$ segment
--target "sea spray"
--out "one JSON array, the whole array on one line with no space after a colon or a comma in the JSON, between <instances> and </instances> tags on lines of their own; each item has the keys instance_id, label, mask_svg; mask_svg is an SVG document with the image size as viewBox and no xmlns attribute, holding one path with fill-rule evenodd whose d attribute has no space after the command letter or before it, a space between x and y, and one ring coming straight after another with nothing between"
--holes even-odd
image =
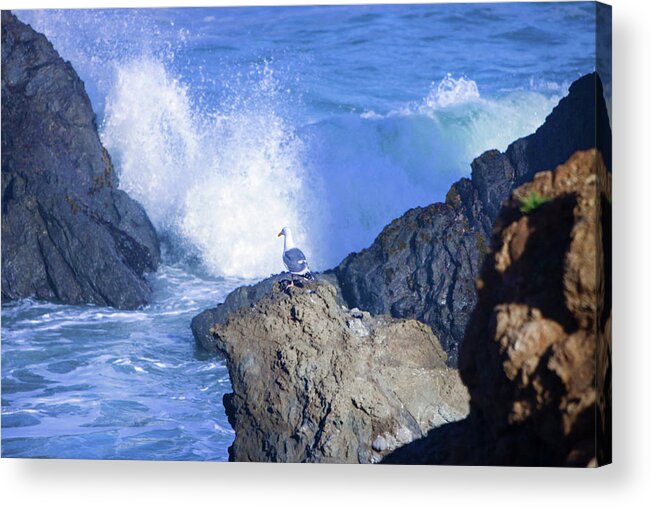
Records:
<instances>
[{"instance_id":1,"label":"sea spray","mask_svg":"<svg viewBox=\"0 0 651 507\"><path fill-rule=\"evenodd\" d=\"M158 229L197 250L206 269L213 274L225 276L260 277L282 270L276 233L285 225L292 225L307 252L311 251L310 237L306 233L311 215L308 202L318 187L317 181L306 187L302 159L303 144L276 109L282 91L275 80L270 66L265 62L254 75L258 78L248 90L241 89L215 112L196 111L188 98L188 89L170 75L160 62L145 59L126 63L119 67L113 88L107 97L105 119L101 129L103 142L116 159L122 186L144 205Z\"/></svg>"},{"instance_id":2,"label":"sea spray","mask_svg":"<svg viewBox=\"0 0 651 507\"><path fill-rule=\"evenodd\" d=\"M429 93L424 98L382 115L373 111L334 115L327 119L305 127L301 131L309 148L307 164L310 174L319 175L328 196L321 227L328 231L328 243L322 247L326 267L334 266L348 253L367 247L388 223L411 208L443 201L450 185L460 177L469 175L471 161L488 149L504 149L514 140L535 131L559 100L560 96L548 96L532 91L515 91L496 98L482 98L477 84L470 79L447 75L440 81L433 82Z\"/></svg>"},{"instance_id":3,"label":"sea spray","mask_svg":"<svg viewBox=\"0 0 651 507\"><path fill-rule=\"evenodd\" d=\"M437 109L478 100L480 96L478 87L475 81L462 77L455 79L449 72L440 82L432 84L431 91L424 100L424 105L430 109Z\"/></svg>"},{"instance_id":4,"label":"sea spray","mask_svg":"<svg viewBox=\"0 0 651 507\"><path fill-rule=\"evenodd\" d=\"M258 278L283 269L274 235L285 224L293 227L315 270L333 267L348 253L367 247L387 223L411 208L443 200L450 184L469 173L471 160L489 148L505 149L511 141L535 131L579 72L574 68L559 72L537 57L535 67L504 73L504 63L476 62L429 38L435 18L382 16L370 22L369 30L387 23L410 28L380 32L360 45L340 43L311 18L299 16L301 23L281 15L270 25L263 11L219 9L126 10L28 11L21 13L54 41L56 47L81 73L98 115L102 136L121 176L120 185L142 202L173 255L199 260L207 273ZM404 66L394 53L408 44L418 64ZM439 27L444 33L455 33L455 23L465 24L464 18ZM377 45L399 33L403 45ZM355 32L359 25L341 20L343 33ZM534 42L520 42L528 52L541 52ZM545 28L560 33L576 33L553 24ZM319 28L305 42L306 28ZM483 43L481 33L473 31L471 39ZM581 58L592 68L590 55L576 54ZM580 15L593 15L577 6Z\"/></svg>"},{"instance_id":5,"label":"sea spray","mask_svg":"<svg viewBox=\"0 0 651 507\"><path fill-rule=\"evenodd\" d=\"M535 92L513 92L497 99L483 99L474 80L446 76L421 100L384 115L341 113L309 125L295 126L286 111L295 99L286 93L284 83L274 76L273 63L262 62L244 80L232 82L226 88L232 92L214 110L193 105L189 88L171 75L162 63L145 57L118 65L114 85L106 99L105 119L101 127L102 139L117 163L122 186L144 205L158 229L183 251L195 253L210 274L254 278L282 270L275 233L286 224L292 226L314 269L325 269L336 265L346 255L369 245L386 224L409 209L442 200L451 182L468 173L472 158L491 148L505 149L511 140L534 131L558 100Z\"/></svg>"}]
</instances>

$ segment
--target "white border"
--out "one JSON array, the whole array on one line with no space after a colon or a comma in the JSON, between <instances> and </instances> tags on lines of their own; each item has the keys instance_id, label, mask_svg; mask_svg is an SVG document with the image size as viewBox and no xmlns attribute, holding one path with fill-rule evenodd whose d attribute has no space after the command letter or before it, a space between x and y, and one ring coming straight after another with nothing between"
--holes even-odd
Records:
<instances>
[{"instance_id":1,"label":"white border","mask_svg":"<svg viewBox=\"0 0 651 507\"><path fill-rule=\"evenodd\" d=\"M155 505L270 505L403 505L420 500L430 505L486 506L646 505L651 497L649 466L651 423L651 401L648 378L651 336L647 316L651 313L650 258L651 161L646 153L650 128L648 51L651 46L648 1L612 0L614 25L613 114L614 140L614 386L615 464L599 470L591 470L313 465L285 465L6 459L0 460L0 502L4 505ZM183 2L171 0L103 1L2 1L2 8L180 6ZM370 3L356 1L255 1L251 5ZM188 6L247 5L241 1L193 0Z\"/></svg>"}]
</instances>

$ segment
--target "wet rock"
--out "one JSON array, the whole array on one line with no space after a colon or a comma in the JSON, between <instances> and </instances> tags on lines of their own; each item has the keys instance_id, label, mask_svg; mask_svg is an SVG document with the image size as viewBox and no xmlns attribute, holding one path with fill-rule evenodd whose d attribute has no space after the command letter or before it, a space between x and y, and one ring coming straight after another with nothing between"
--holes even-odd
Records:
<instances>
[{"instance_id":1,"label":"wet rock","mask_svg":"<svg viewBox=\"0 0 651 507\"><path fill-rule=\"evenodd\" d=\"M94 114L83 84L70 64L62 60L46 38L21 22L8 11L2 11L2 295L4 301L27 297L74 304L90 303L133 309L148 303L152 294L143 274L157 268L160 256L158 238L143 208L118 188L118 180L109 156L99 140Z\"/></svg>"}]
</instances>

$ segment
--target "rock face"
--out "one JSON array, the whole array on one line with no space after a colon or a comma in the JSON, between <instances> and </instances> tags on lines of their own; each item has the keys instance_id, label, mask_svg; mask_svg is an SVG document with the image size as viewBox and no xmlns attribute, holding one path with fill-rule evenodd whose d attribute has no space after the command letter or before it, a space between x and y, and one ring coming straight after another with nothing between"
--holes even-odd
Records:
<instances>
[{"instance_id":1,"label":"rock face","mask_svg":"<svg viewBox=\"0 0 651 507\"><path fill-rule=\"evenodd\" d=\"M505 204L497 220L492 242L492 254L485 259L478 283L478 302L469 324L460 355L460 373L471 394L471 411L468 419L432 431L427 437L400 449L386 458L388 463L418 463L585 466L610 462L611 353L610 314L610 175L596 149L577 153L553 172L538 172L533 181L519 187Z\"/></svg>"},{"instance_id":2,"label":"rock face","mask_svg":"<svg viewBox=\"0 0 651 507\"><path fill-rule=\"evenodd\" d=\"M118 181L108 154L100 142L91 105L83 84L70 64L62 60L45 37L21 22L8 11L2 11L2 295L4 300L29 297L73 304L90 303L126 308L136 308L150 301L150 290L142 274L156 269L161 254L155 231L142 207L117 187Z\"/></svg>"},{"instance_id":3,"label":"rock face","mask_svg":"<svg viewBox=\"0 0 651 507\"><path fill-rule=\"evenodd\" d=\"M210 330L215 347L226 355L234 393L225 396L224 403L231 424L237 433L229 452L231 461L244 461L368 463L376 462L393 449L426 433L428 429L462 418L467 412L467 394L456 372L445 365L446 356L429 327L419 322L382 317L375 318L366 312L345 309L338 305L335 288L325 281L281 291L278 283L253 306L247 306L233 312Z\"/></svg>"},{"instance_id":4,"label":"rock face","mask_svg":"<svg viewBox=\"0 0 651 507\"><path fill-rule=\"evenodd\" d=\"M463 178L452 186L444 203L411 210L387 226L369 248L348 256L335 270L345 300L350 307L358 307L375 315L388 313L395 317L418 319L430 325L450 357L450 364L456 365L459 346L463 338L470 313L476 302L474 282L490 239L492 225L502 203L514 188L533 177L539 171L553 168L562 163L576 151L599 146L610 169L611 150L609 122L603 97L600 80L596 74L589 74L573 83L567 96L563 98L536 132L511 144L504 154L494 149L485 153L473 161L471 179Z\"/></svg>"}]
</instances>

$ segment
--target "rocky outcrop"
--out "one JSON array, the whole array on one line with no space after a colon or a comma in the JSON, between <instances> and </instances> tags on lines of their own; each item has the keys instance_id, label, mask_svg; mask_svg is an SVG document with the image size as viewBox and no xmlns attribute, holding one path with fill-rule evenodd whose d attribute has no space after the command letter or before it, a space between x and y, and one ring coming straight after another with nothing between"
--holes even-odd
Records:
<instances>
[{"instance_id":1,"label":"rocky outcrop","mask_svg":"<svg viewBox=\"0 0 651 507\"><path fill-rule=\"evenodd\" d=\"M118 180L108 154L100 142L91 105L83 84L70 64L62 60L46 38L21 22L7 10L2 13L2 300L30 297L73 304L90 303L125 308L137 308L150 300L150 290L143 276L145 272L156 270L161 250L156 234L142 207L118 188Z\"/></svg>"},{"instance_id":2,"label":"rocky outcrop","mask_svg":"<svg viewBox=\"0 0 651 507\"><path fill-rule=\"evenodd\" d=\"M609 122L601 88L601 82L596 74L589 74L573 83L567 96L563 98L536 132L511 144L504 154L494 149L485 153L473 161L471 179L463 178L451 187L445 202L411 210L387 226L369 248L348 256L335 270L345 300L350 307L359 307L375 315L388 313L395 317L418 319L430 325L449 355L451 364L455 365L470 313L476 302L474 282L490 239L492 225L502 203L514 188L533 177L539 171L553 168L567 160L575 151L599 146L610 168L611 151Z\"/></svg>"},{"instance_id":3,"label":"rocky outcrop","mask_svg":"<svg viewBox=\"0 0 651 507\"><path fill-rule=\"evenodd\" d=\"M575 150L599 146L610 161L610 129L598 77L593 73L573 83L568 94L535 133L510 145L506 152L488 151L472 163L472 178L463 178L452 186L444 203L413 209L387 226L369 249L350 255L333 271L320 275L337 286L332 295L351 308L360 307L369 313L369 319L412 318L430 325L448 355L448 364L455 367L473 309L483 307L487 289L481 289L479 303L475 283L482 264L490 266L498 239L490 239L499 208L515 187L530 179L549 178L549 172L536 173L564 162ZM590 392L577 402L574 387L541 384L542 379L533 378L526 387L510 378L506 386L491 386L482 394L486 412L474 406L469 418L440 426L428 435L389 454L387 462L471 464L586 464L585 416L590 410ZM256 350L269 334L267 302L282 297L273 293L276 277L250 287L237 288L219 307L204 312L193 321L193 330L198 343L209 350L225 352L229 360L235 395L224 401L237 435L231 457L244 460L314 461L347 460L353 456L351 445L338 443L325 451L320 443L318 417L309 411L309 435L305 439L294 421L289 427L277 417L264 414L263 406L272 414L276 403L287 406L287 399L305 400L301 406L323 411L322 394L308 398L300 376L289 376L284 388L294 394L280 402L274 386L272 399L262 383L240 381L242 363L245 371L257 352L246 355L236 350ZM571 199L563 193L589 192L580 185L606 180L609 163L600 165L596 174L594 152L590 166L581 159L581 171L569 175L560 170L562 185L557 190L531 188L531 202L522 205L520 194L508 201L496 228L499 238L506 216L544 216L549 221L574 219L572 214L557 216ZM549 417L514 420L503 409L516 399L514 392L521 388L529 393L541 386L542 391L531 398L521 414L531 414L531 403L549 403L543 410ZM610 386L610 341L597 340L594 351L599 361L595 380L599 385ZM611 420L609 395L600 395L595 402L599 408L598 434L606 442ZM557 318L531 306L530 314L522 313L520 323L507 321L501 332L510 337L510 325L531 329L525 319ZM559 258L564 255L564 244L557 235L562 229L558 224L547 245L537 247ZM501 352L493 350L480 367L491 367L496 376L503 375ZM547 364L549 348L542 347L533 361L546 366L541 375L547 380L558 373ZM368 444L358 439L358 461L374 461L381 454L367 454ZM311 328L320 330L333 324L330 312L322 312ZM609 230L609 203L599 205L604 231ZM243 316L264 312L233 334L222 329L235 330ZM589 354L589 350L573 343L559 354ZM346 390L367 373L342 379L337 389ZM477 320L479 310L475 310L472 327L486 330L486 322ZM608 335L609 310L597 328ZM311 354L301 367L302 372L321 356ZM514 349L530 350L532 345L516 339ZM605 265L609 267L609 241L603 240ZM499 397L493 412L494 420L488 422L493 396ZM572 333L560 320L554 332ZM605 299L609 300L608 274L603 280ZM254 367L252 376L260 375L259 367L273 368L264 362ZM567 363L563 375L572 377L570 370L579 364ZM462 370L471 383L471 369L467 361ZM562 265L548 259L542 264L548 269ZM519 273L518 283L528 282L526 270ZM545 236L532 230L529 235L541 242ZM265 370L262 376L269 385L275 379ZM521 365L513 365L510 374L521 375ZM589 166L597 176L582 179ZM565 280L565 271L546 282ZM554 423L561 419L570 421L561 429ZM343 371L350 358L339 356ZM431 394L441 393L438 384L431 385ZM581 375L588 375L587 363L582 363ZM596 459L606 463L609 450ZM552 339L562 343L566 336L561 334ZM320 331L311 335L313 343L321 336ZM337 311L344 315L348 312L339 305ZM526 269L537 269L534 261ZM582 415L572 420L571 412ZM260 357L274 357L268 351ZM252 336L256 336L255 344L249 344ZM349 423L359 429L360 422ZM392 346L389 338L383 346Z\"/></svg>"},{"instance_id":4,"label":"rocky outcrop","mask_svg":"<svg viewBox=\"0 0 651 507\"><path fill-rule=\"evenodd\" d=\"M610 314L610 177L598 151L590 150L577 153L554 171L539 172L532 182L520 186L504 205L496 222L491 253L484 262L478 283L478 302L470 321L460 355L460 373L471 394L471 411L468 419L431 431L428 436L396 451L386 458L386 463L416 463L585 466L610 462L611 359Z\"/></svg>"},{"instance_id":5,"label":"rocky outcrop","mask_svg":"<svg viewBox=\"0 0 651 507\"><path fill-rule=\"evenodd\" d=\"M366 312L345 309L338 303L335 286L323 281L283 290L274 282L270 291L253 306L245 306L231 313L210 330L215 348L226 355L234 393L225 396L224 403L230 422L237 434L229 452L231 460L241 461L368 463L376 462L393 449L422 435L432 428L464 417L467 412L467 394L456 372L445 365L446 355L428 326L416 321L371 316Z\"/></svg>"},{"instance_id":6,"label":"rocky outcrop","mask_svg":"<svg viewBox=\"0 0 651 507\"><path fill-rule=\"evenodd\" d=\"M239 287L228 294L223 303L219 303L216 307L205 310L193 318L191 322L191 329L197 345L209 352L218 352L218 347L211 329L214 324L223 324L229 315L239 309L251 307L267 295L272 293L273 289L279 284L284 284L289 280L286 273L273 275L257 283ZM330 283L336 289L336 299L339 305L346 305L341 296L336 276L330 272L316 274L319 280Z\"/></svg>"}]
</instances>

